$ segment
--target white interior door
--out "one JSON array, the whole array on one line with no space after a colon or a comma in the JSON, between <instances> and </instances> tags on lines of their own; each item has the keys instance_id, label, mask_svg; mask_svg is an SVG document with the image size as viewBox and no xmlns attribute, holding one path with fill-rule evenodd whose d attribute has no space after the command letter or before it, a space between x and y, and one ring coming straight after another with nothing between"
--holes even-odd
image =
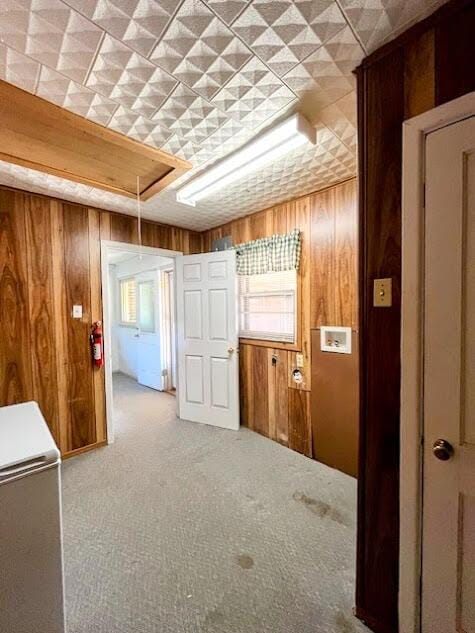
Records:
<instances>
[{"instance_id":1,"label":"white interior door","mask_svg":"<svg viewBox=\"0 0 475 633\"><path fill-rule=\"evenodd\" d=\"M238 349L237 293L235 251L223 251L206 254L192 255L177 258L176 264L178 367L178 393L181 418L235 430L239 429L239 382Z\"/></svg>"},{"instance_id":2,"label":"white interior door","mask_svg":"<svg viewBox=\"0 0 475 633\"><path fill-rule=\"evenodd\" d=\"M475 633L475 118L473 117L429 134L426 141L425 281L424 307L424 472L422 594L422 633Z\"/></svg>"},{"instance_id":3,"label":"white interior door","mask_svg":"<svg viewBox=\"0 0 475 633\"><path fill-rule=\"evenodd\" d=\"M157 283L158 279L157 270L146 273L142 273L136 277L137 285L137 364L137 383L158 390L163 390L162 382L160 338Z\"/></svg>"}]
</instances>

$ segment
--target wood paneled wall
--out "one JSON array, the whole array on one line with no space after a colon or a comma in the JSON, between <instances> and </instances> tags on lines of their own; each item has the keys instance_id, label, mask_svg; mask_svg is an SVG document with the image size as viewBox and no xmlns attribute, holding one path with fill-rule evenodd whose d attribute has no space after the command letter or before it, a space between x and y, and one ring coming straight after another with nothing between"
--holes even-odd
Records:
<instances>
[{"instance_id":1,"label":"wood paneled wall","mask_svg":"<svg viewBox=\"0 0 475 633\"><path fill-rule=\"evenodd\" d=\"M361 327L360 349L361 405L357 597L357 615L379 633L395 633L398 629L399 491L400 298L401 284L401 197L402 121L475 89L475 74L472 67L475 56L475 2L458 0L444 5L439 11L366 59L358 70L360 173L360 267ZM373 278L393 278L393 307L388 309L373 309L372 304L372 288Z\"/></svg>"},{"instance_id":2,"label":"wood paneled wall","mask_svg":"<svg viewBox=\"0 0 475 633\"><path fill-rule=\"evenodd\" d=\"M204 233L204 250L210 250L213 239L231 235L234 244L292 230L298 226L302 232L302 255L299 273L299 345L280 345L276 348L248 340L240 343L241 421L245 426L312 458L314 441L318 441L318 418L310 419L311 367L311 330L325 324L349 326L357 330L357 285L356 278L357 256L356 252L357 234L357 189L355 179L333 187L234 221ZM291 375L296 366L296 351L300 351L304 354L303 384L294 383ZM277 360L273 365L273 355Z\"/></svg>"},{"instance_id":3,"label":"wood paneled wall","mask_svg":"<svg viewBox=\"0 0 475 633\"><path fill-rule=\"evenodd\" d=\"M5 188L0 188L0 329L1 333L0 356L0 406L30 400L37 401L64 456L102 445L106 440L104 379L104 369L93 369L88 338L92 322L102 319L100 239L108 239L137 244L136 218L121 215ZM143 244L191 253L201 251L202 239L199 233L146 221L143 225ZM83 319L72 319L72 307L75 303L83 306Z\"/></svg>"}]
</instances>

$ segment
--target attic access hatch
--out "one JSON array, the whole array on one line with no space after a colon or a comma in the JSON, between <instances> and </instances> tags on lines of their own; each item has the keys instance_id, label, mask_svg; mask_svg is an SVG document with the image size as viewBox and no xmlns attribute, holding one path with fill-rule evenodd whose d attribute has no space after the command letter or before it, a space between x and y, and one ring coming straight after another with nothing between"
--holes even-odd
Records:
<instances>
[{"instance_id":1,"label":"attic access hatch","mask_svg":"<svg viewBox=\"0 0 475 633\"><path fill-rule=\"evenodd\" d=\"M0 81L0 160L19 165L135 199L137 192L137 175L140 179L140 198L145 201L162 190L191 167L190 163L158 150L95 123L3 81Z\"/></svg>"}]
</instances>

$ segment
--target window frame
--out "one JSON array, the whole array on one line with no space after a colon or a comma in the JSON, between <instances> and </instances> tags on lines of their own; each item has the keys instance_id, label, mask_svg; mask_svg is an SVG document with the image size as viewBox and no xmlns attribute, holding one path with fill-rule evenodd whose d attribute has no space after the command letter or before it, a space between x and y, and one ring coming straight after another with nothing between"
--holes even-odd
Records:
<instances>
[{"instance_id":1,"label":"window frame","mask_svg":"<svg viewBox=\"0 0 475 633\"><path fill-rule=\"evenodd\" d=\"M138 322L137 318L138 314L137 307L137 281L135 275L130 275L126 277L122 277L118 279L119 286L118 299L119 307L119 315L118 324L123 327L127 327L136 329L138 326ZM125 282L129 282L133 281L135 285L136 317L135 321L124 321L122 317L123 317L122 304L122 284Z\"/></svg>"},{"instance_id":2,"label":"window frame","mask_svg":"<svg viewBox=\"0 0 475 633\"><path fill-rule=\"evenodd\" d=\"M296 276L295 309L295 342L289 342L259 338L251 338L244 336L239 336L240 344L257 346L266 348L287 350L296 352L301 351L302 347L301 341L302 323L301 325L302 311L302 295L301 291L302 277L299 269L296 269ZM241 316L239 302L238 305L238 317L240 325Z\"/></svg>"}]
</instances>

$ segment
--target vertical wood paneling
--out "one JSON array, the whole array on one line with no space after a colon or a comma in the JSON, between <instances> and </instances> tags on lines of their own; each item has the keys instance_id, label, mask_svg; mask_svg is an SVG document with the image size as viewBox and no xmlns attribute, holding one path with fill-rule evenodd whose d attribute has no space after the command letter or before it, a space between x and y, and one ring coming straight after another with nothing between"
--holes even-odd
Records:
<instances>
[{"instance_id":1,"label":"vertical wood paneling","mask_svg":"<svg viewBox=\"0 0 475 633\"><path fill-rule=\"evenodd\" d=\"M27 254L30 338L30 354L32 370L33 396L37 402L54 436L59 437L57 367L57 362L55 349L51 342L55 340L55 326L52 277L52 258L50 237L52 232L50 202L46 199L38 196L26 195L23 198L26 226L26 246Z\"/></svg>"},{"instance_id":2,"label":"vertical wood paneling","mask_svg":"<svg viewBox=\"0 0 475 633\"><path fill-rule=\"evenodd\" d=\"M335 314L334 291L335 262L333 256L335 245L335 193L333 188L312 196L311 201L312 206L311 217L311 268L312 272L311 283L311 308L310 323L313 328L323 325L334 325Z\"/></svg>"},{"instance_id":3,"label":"vertical wood paneling","mask_svg":"<svg viewBox=\"0 0 475 633\"><path fill-rule=\"evenodd\" d=\"M151 222L146 221L142 221L141 226L142 245L150 247L155 247L158 242L158 229L157 225Z\"/></svg>"},{"instance_id":4,"label":"vertical wood paneling","mask_svg":"<svg viewBox=\"0 0 475 633\"><path fill-rule=\"evenodd\" d=\"M72 440L72 419L69 404L68 381L67 307L65 268L63 213L62 205L59 201L53 200L50 202L51 214L51 229L52 275L54 320L55 328L55 345L57 376L59 433L56 440L63 455L71 450Z\"/></svg>"},{"instance_id":5,"label":"vertical wood paneling","mask_svg":"<svg viewBox=\"0 0 475 633\"><path fill-rule=\"evenodd\" d=\"M94 380L89 340L91 320L90 276L89 253L89 217L87 208L63 204L64 251L66 307L66 323L68 358L68 394L71 417L71 451L96 443L95 407L94 400ZM73 305L82 305L84 316L80 319L72 319Z\"/></svg>"},{"instance_id":6,"label":"vertical wood paneling","mask_svg":"<svg viewBox=\"0 0 475 633\"><path fill-rule=\"evenodd\" d=\"M362 345L364 360L361 376L361 419L365 419L360 435L359 501L360 505L357 604L362 614L369 612L389 630L397 624L399 481L398 477L399 457L400 331L401 216L401 167L402 143L401 126L404 116L404 58L400 48L380 62L373 65L366 75L365 136L371 142L366 148L364 187L365 206L361 232L365 243L361 246L362 260ZM374 278L393 278L392 307L383 309L372 308L372 286Z\"/></svg>"},{"instance_id":7,"label":"vertical wood paneling","mask_svg":"<svg viewBox=\"0 0 475 633\"><path fill-rule=\"evenodd\" d=\"M138 243L138 233L137 218L131 216L121 215L114 213L110 213L111 231L111 239L114 241L136 244Z\"/></svg>"},{"instance_id":8,"label":"vertical wood paneling","mask_svg":"<svg viewBox=\"0 0 475 633\"><path fill-rule=\"evenodd\" d=\"M101 240L100 211L93 209L88 209L89 236L90 294L91 316L91 324L99 321L103 322L102 301L101 268L100 238ZM105 368L104 367L94 367L93 372L93 382L94 396L95 416L96 442L103 443L106 439L106 421L105 398Z\"/></svg>"},{"instance_id":9,"label":"vertical wood paneling","mask_svg":"<svg viewBox=\"0 0 475 633\"><path fill-rule=\"evenodd\" d=\"M357 293L357 211L355 203L355 183L345 183L334 190L335 210L335 231L334 264L335 273L333 287L335 302L335 325L357 328L357 308L358 304Z\"/></svg>"},{"instance_id":10,"label":"vertical wood paneling","mask_svg":"<svg viewBox=\"0 0 475 633\"><path fill-rule=\"evenodd\" d=\"M254 408L253 410L254 398L254 385L252 373L252 354L253 348L249 345L240 345L239 353L240 357L239 361L240 377L240 408L241 424L253 430Z\"/></svg>"},{"instance_id":11,"label":"vertical wood paneling","mask_svg":"<svg viewBox=\"0 0 475 633\"><path fill-rule=\"evenodd\" d=\"M269 436L269 407L267 366L267 347L249 346L252 350L252 377L254 394L253 403L253 410L252 429L265 436Z\"/></svg>"},{"instance_id":12,"label":"vertical wood paneling","mask_svg":"<svg viewBox=\"0 0 475 633\"><path fill-rule=\"evenodd\" d=\"M24 198L9 191L0 190L0 328L2 341L0 345L0 375L2 379L0 387L0 406L12 404L31 399L33 394L30 355L30 328L27 280L25 211L23 203Z\"/></svg>"},{"instance_id":13,"label":"vertical wood paneling","mask_svg":"<svg viewBox=\"0 0 475 633\"><path fill-rule=\"evenodd\" d=\"M289 231L297 227L301 229L302 253L298 282L299 327L297 349L304 355L303 382L298 384L293 381L292 372L296 366L296 351L260 347L258 342L247 342L241 345L240 366L241 421L250 428L305 454L311 454L311 426L309 400L305 395L294 397L288 391L311 392L311 329L322 324L335 324L336 317L342 324L357 328L356 273L356 182L352 180L323 191L288 202L209 230L203 236L203 247L210 250L212 241L230 234L235 244ZM271 365L274 352L279 358L277 365ZM338 287L341 280L342 288Z\"/></svg>"},{"instance_id":14,"label":"vertical wood paneling","mask_svg":"<svg viewBox=\"0 0 475 633\"><path fill-rule=\"evenodd\" d=\"M102 320L101 255L100 240L136 241L136 218L70 204L44 196L29 194L0 187L0 326L2 330L0 349L0 406L32 399L37 399L63 455L93 447L106 441L104 369L93 369L89 340L90 328L94 321ZM201 248L201 234L145 221L143 225L144 240L154 247L171 248L173 231L175 243L187 251ZM72 319L73 304L83 305L83 319Z\"/></svg>"},{"instance_id":15,"label":"vertical wood paneling","mask_svg":"<svg viewBox=\"0 0 475 633\"><path fill-rule=\"evenodd\" d=\"M189 254L201 253L203 249L202 244L202 238L200 233L190 232L189 235Z\"/></svg>"},{"instance_id":16,"label":"vertical wood paneling","mask_svg":"<svg viewBox=\"0 0 475 633\"><path fill-rule=\"evenodd\" d=\"M420 35L421 37L408 43L405 53L404 72L405 118L407 119L422 113L432 108L435 101L434 37L434 32L432 29Z\"/></svg>"},{"instance_id":17,"label":"vertical wood paneling","mask_svg":"<svg viewBox=\"0 0 475 633\"><path fill-rule=\"evenodd\" d=\"M284 350L274 349L268 349L268 390L269 412L269 437L284 445L288 445L288 432L289 417L288 394L287 380L288 368L288 352ZM273 360L274 356L276 360L274 364Z\"/></svg>"},{"instance_id":18,"label":"vertical wood paneling","mask_svg":"<svg viewBox=\"0 0 475 633\"><path fill-rule=\"evenodd\" d=\"M288 389L288 395L289 417L289 447L309 457L312 457L312 442L311 425L309 424L310 416L310 393L307 391L292 389Z\"/></svg>"},{"instance_id":19,"label":"vertical wood paneling","mask_svg":"<svg viewBox=\"0 0 475 633\"><path fill-rule=\"evenodd\" d=\"M475 90L475 74L474 70L475 50L475 2L464 2L464 6L449 19L442 19L435 29L435 70L436 104L439 105Z\"/></svg>"},{"instance_id":20,"label":"vertical wood paneling","mask_svg":"<svg viewBox=\"0 0 475 633\"><path fill-rule=\"evenodd\" d=\"M475 78L472 61L475 57L475 4L469 0L451 0L426 19L366 59L358 70L358 111L360 210L360 334L361 380L358 548L356 613L379 633L396 633L398 628L399 498L400 289L401 273L401 173L402 153L401 130L404 119L426 112L435 106L475 90ZM372 308L372 282L375 277L393 277L393 308L381 310Z\"/></svg>"}]
</instances>

